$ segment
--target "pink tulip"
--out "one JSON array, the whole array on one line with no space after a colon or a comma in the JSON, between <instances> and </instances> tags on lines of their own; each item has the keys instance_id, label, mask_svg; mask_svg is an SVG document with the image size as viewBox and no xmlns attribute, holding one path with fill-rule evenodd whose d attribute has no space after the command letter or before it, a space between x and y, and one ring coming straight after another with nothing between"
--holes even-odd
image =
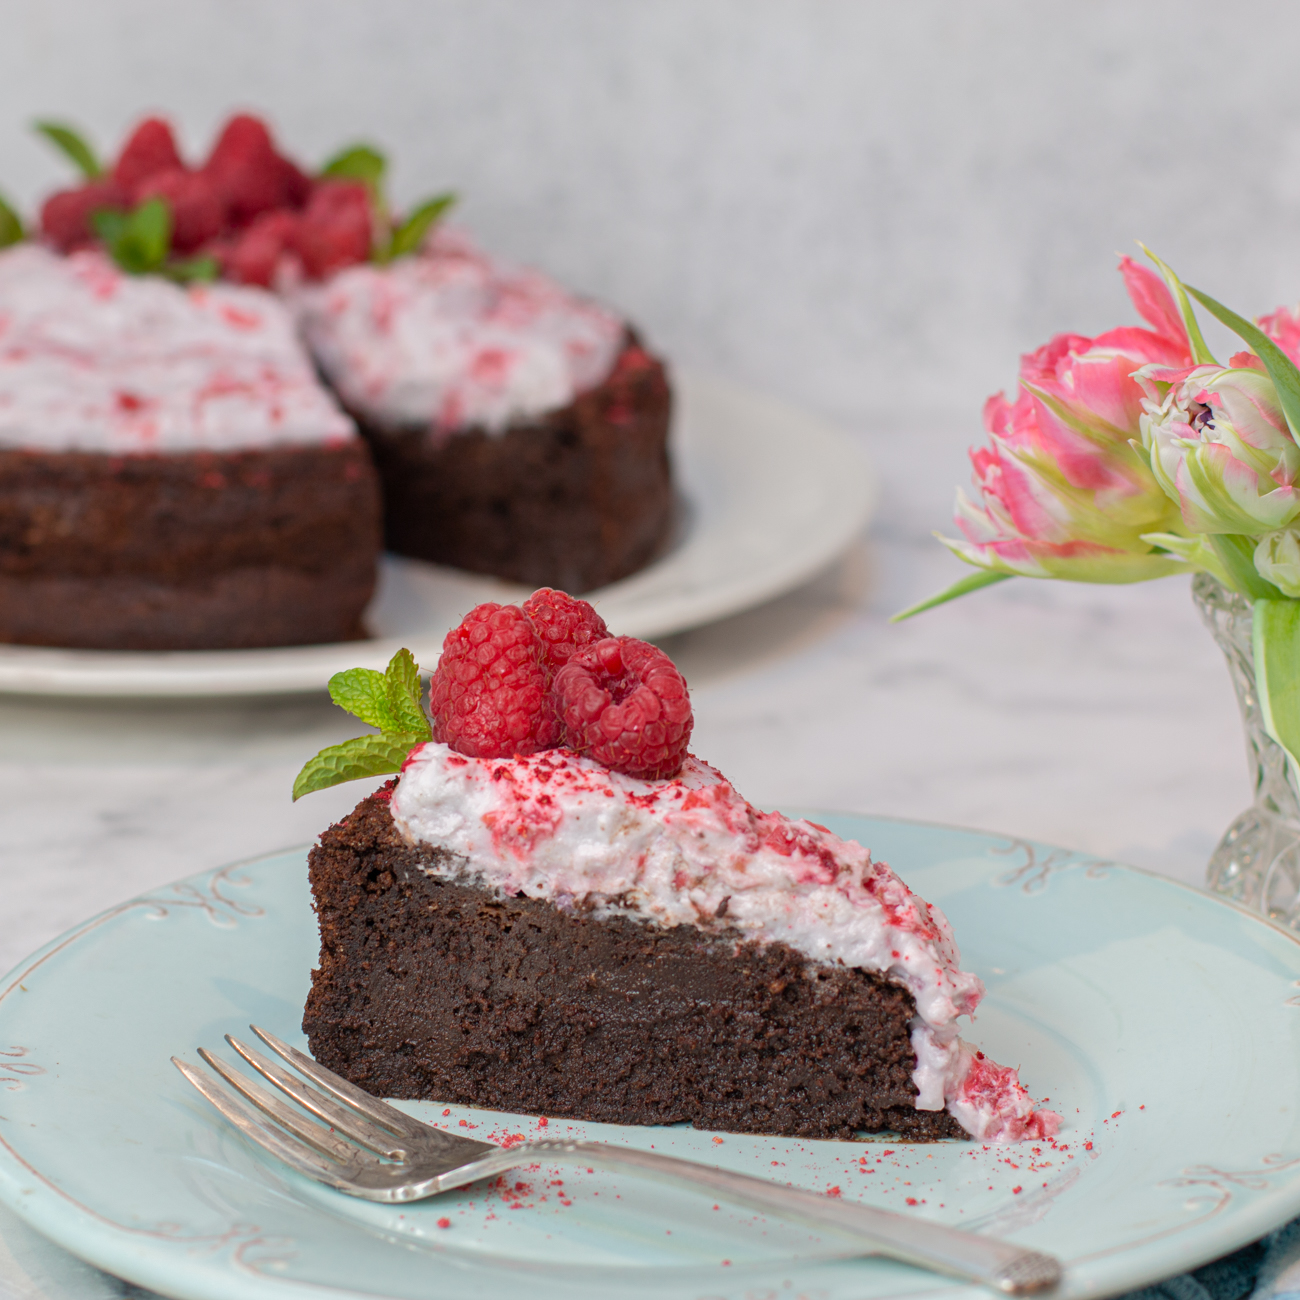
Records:
<instances>
[{"instance_id":1,"label":"pink tulip","mask_svg":"<svg viewBox=\"0 0 1300 1300\"><path fill-rule=\"evenodd\" d=\"M966 540L942 539L957 555L978 567L1005 573L1101 582L1137 581L1184 570L1183 563L1153 548L1141 535L1177 527L1178 511L1159 485L1145 456L1135 449L1144 394L1132 374L1143 366L1188 367L1192 351L1174 301L1159 277L1125 257L1119 265L1135 308L1152 328L1123 327L1092 338L1063 334L1021 359L1022 392L1013 404L998 394L988 400L983 415L991 446L970 453L982 505L958 492L956 520Z\"/></svg>"}]
</instances>

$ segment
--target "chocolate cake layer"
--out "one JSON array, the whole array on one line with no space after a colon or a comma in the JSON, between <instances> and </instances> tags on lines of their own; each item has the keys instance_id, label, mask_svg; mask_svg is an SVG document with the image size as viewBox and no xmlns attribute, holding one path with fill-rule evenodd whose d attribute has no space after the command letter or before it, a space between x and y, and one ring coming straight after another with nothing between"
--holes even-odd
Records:
<instances>
[{"instance_id":1,"label":"chocolate cake layer","mask_svg":"<svg viewBox=\"0 0 1300 1300\"><path fill-rule=\"evenodd\" d=\"M671 398L662 363L630 342L607 380L563 408L495 434L477 428L441 435L427 428L383 429L353 412L373 448L384 488L386 546L400 554L510 579L532 587L551 586L577 593L600 587L644 567L665 545L673 522L673 499L667 443Z\"/></svg>"},{"instance_id":2,"label":"chocolate cake layer","mask_svg":"<svg viewBox=\"0 0 1300 1300\"><path fill-rule=\"evenodd\" d=\"M321 930L320 967L314 973L303 1022L315 1059L377 1095L468 1103L496 1109L632 1124L690 1122L701 1128L828 1138L889 1129L917 1139L966 1135L947 1112L916 1111L909 1026L916 1008L909 992L866 971L818 966L782 943L762 945L685 926L665 930L621 918L599 920L521 896L510 898L423 870L435 864L454 873L455 861L443 849L408 845L396 831L382 791L324 834L310 856L310 877Z\"/></svg>"},{"instance_id":3,"label":"chocolate cake layer","mask_svg":"<svg viewBox=\"0 0 1300 1300\"><path fill-rule=\"evenodd\" d=\"M191 649L251 647L329 642L362 636L361 614L373 590L380 537L378 481L364 442L298 446L234 452L117 456L107 454L0 449L0 642L108 649Z\"/></svg>"}]
</instances>

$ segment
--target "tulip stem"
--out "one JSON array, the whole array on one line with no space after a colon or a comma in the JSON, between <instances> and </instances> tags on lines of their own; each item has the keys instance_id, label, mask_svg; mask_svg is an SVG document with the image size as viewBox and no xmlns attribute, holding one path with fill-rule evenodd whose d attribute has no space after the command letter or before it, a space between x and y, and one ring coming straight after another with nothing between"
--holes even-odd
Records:
<instances>
[{"instance_id":1,"label":"tulip stem","mask_svg":"<svg viewBox=\"0 0 1300 1300\"><path fill-rule=\"evenodd\" d=\"M1237 592L1251 600L1284 600L1283 593L1259 574L1254 563L1256 540L1242 535L1215 534L1208 537L1210 544L1231 579L1231 584Z\"/></svg>"}]
</instances>

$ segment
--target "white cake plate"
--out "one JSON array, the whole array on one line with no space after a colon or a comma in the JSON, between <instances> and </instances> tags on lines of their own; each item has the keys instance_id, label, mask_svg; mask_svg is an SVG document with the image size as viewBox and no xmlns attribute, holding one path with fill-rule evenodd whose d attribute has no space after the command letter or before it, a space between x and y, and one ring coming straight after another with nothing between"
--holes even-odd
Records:
<instances>
[{"instance_id":1,"label":"white cake plate","mask_svg":"<svg viewBox=\"0 0 1300 1300\"><path fill-rule=\"evenodd\" d=\"M675 372L678 409L673 438L675 470L684 505L678 541L668 554L645 570L590 595L610 627L621 635L655 638L724 617L776 596L812 576L840 553L867 521L876 498L876 479L850 436L800 410L712 379ZM138 652L0 646L0 693L94 696L181 696L242 695L320 691L336 671L361 664L381 669L397 648L406 644L426 669L436 661L445 633L477 602L521 600L528 590L504 582L394 556L384 556L378 592L366 616L375 640L257 650Z\"/></svg>"}]
</instances>

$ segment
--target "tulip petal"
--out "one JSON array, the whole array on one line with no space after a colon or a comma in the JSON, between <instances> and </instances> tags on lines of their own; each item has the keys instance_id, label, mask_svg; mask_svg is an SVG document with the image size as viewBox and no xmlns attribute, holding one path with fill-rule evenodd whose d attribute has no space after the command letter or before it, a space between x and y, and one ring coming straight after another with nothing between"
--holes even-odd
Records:
<instances>
[{"instance_id":1,"label":"tulip petal","mask_svg":"<svg viewBox=\"0 0 1300 1300\"><path fill-rule=\"evenodd\" d=\"M1187 296L1187 290L1171 268L1139 241L1139 245L1158 269L1171 293L1189 341L1192 359L1198 364L1217 364L1204 339Z\"/></svg>"},{"instance_id":2,"label":"tulip petal","mask_svg":"<svg viewBox=\"0 0 1300 1300\"><path fill-rule=\"evenodd\" d=\"M1149 323L1155 331L1169 339L1187 343L1187 333L1177 306L1167 287L1155 273L1141 266L1125 254L1120 261L1120 267L1131 301L1141 317ZM1184 346L1184 352L1190 352L1190 347Z\"/></svg>"},{"instance_id":3,"label":"tulip petal","mask_svg":"<svg viewBox=\"0 0 1300 1300\"><path fill-rule=\"evenodd\" d=\"M1276 387L1282 408L1293 437L1300 428L1300 368L1260 329L1203 292L1189 286L1189 291L1218 319L1248 343L1264 363Z\"/></svg>"},{"instance_id":4,"label":"tulip petal","mask_svg":"<svg viewBox=\"0 0 1300 1300\"><path fill-rule=\"evenodd\" d=\"M1142 540L1181 559L1189 569L1209 572L1228 588L1236 588L1233 578L1211 543L1211 539L1202 534L1187 536L1168 533L1151 533L1142 535Z\"/></svg>"},{"instance_id":5,"label":"tulip petal","mask_svg":"<svg viewBox=\"0 0 1300 1300\"><path fill-rule=\"evenodd\" d=\"M1187 571L1181 559L1149 549L1141 551L1126 551L1085 542L1045 543L1019 538L1006 538L980 546L964 541L939 536L939 540L961 559L975 566L1011 575L1039 578L1055 578L1098 583L1128 583L1148 580Z\"/></svg>"},{"instance_id":6,"label":"tulip petal","mask_svg":"<svg viewBox=\"0 0 1300 1300\"><path fill-rule=\"evenodd\" d=\"M1300 597L1300 537L1295 530L1282 530L1264 536L1259 539L1252 556L1254 567L1261 577L1275 586L1283 596L1293 598Z\"/></svg>"},{"instance_id":7,"label":"tulip petal","mask_svg":"<svg viewBox=\"0 0 1300 1300\"><path fill-rule=\"evenodd\" d=\"M1215 534L1257 534L1262 530L1270 531L1287 527L1300 513L1300 495L1293 487L1279 487L1260 493L1260 477L1222 444L1198 444L1188 450L1176 477L1180 498L1200 506L1195 524L1184 511L1184 519L1193 530Z\"/></svg>"}]
</instances>

